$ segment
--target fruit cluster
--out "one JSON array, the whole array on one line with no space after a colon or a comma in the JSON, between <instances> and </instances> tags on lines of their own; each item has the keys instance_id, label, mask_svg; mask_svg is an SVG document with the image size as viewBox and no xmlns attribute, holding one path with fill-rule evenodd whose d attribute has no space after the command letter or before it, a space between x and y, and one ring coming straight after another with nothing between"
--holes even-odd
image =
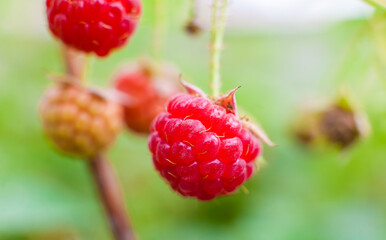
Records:
<instances>
[{"instance_id":1,"label":"fruit cluster","mask_svg":"<svg viewBox=\"0 0 386 240\"><path fill-rule=\"evenodd\" d=\"M46 7L48 24L52 34L60 39L65 44L65 60L67 67L65 81L56 82L56 85L47 91L42 101L40 110L45 131L55 145L63 152L79 156L86 159L92 159L106 150L112 143L118 134L121 128L123 116L122 107L81 85L82 73L85 66L83 54L93 52L100 56L106 56L114 49L125 44L133 34L141 14L141 0L46 0Z\"/></svg>"},{"instance_id":2,"label":"fruit cluster","mask_svg":"<svg viewBox=\"0 0 386 240\"><path fill-rule=\"evenodd\" d=\"M195 197L201 200L210 200L218 196L231 194L254 174L258 165L256 159L261 155L262 147L255 131L245 121L238 118L233 90L229 95L211 101L200 89L183 83L189 94L180 94L168 101L173 96L181 91L177 84L179 73L168 65L143 61L123 68L112 78L116 89L123 98L121 106L82 86L80 82L83 64L78 64L73 54L66 54L66 60L71 81L59 82L45 94L40 108L45 130L55 145L65 152L89 159L97 158L115 139L124 120L128 128L138 133L151 134L148 141L155 167L162 177L166 179L173 189L184 196ZM107 55L113 50L125 44L135 30L142 11L141 0L46 0L48 24L51 32L65 44L67 53L75 51L95 54L102 57ZM194 33L200 29L192 25L187 29Z\"/></svg>"}]
</instances>

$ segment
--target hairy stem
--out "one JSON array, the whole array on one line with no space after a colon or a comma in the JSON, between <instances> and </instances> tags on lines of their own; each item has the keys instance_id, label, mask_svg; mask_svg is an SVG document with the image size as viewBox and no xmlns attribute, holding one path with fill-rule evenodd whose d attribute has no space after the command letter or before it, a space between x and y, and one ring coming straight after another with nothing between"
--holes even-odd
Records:
<instances>
[{"instance_id":1,"label":"hairy stem","mask_svg":"<svg viewBox=\"0 0 386 240\"><path fill-rule=\"evenodd\" d=\"M62 52L64 63L65 70L67 74L81 81L83 81L85 77L87 66L87 56L83 53L74 49L68 47L63 45L62 48Z\"/></svg>"},{"instance_id":2,"label":"hairy stem","mask_svg":"<svg viewBox=\"0 0 386 240\"><path fill-rule=\"evenodd\" d=\"M227 0L213 0L212 11L212 25L211 29L210 52L211 50L210 59L211 85L213 97L217 97L220 95L221 83L221 76L220 72L221 62L221 53L223 46L223 42L227 15L226 11L227 7Z\"/></svg>"},{"instance_id":3,"label":"hairy stem","mask_svg":"<svg viewBox=\"0 0 386 240\"><path fill-rule=\"evenodd\" d=\"M160 60L163 58L164 50L164 42L166 35L166 27L167 23L166 18L166 1L168 0L154 0L154 20L153 29L152 50L152 54L155 59Z\"/></svg>"},{"instance_id":4,"label":"hairy stem","mask_svg":"<svg viewBox=\"0 0 386 240\"><path fill-rule=\"evenodd\" d=\"M198 5L197 0L191 0L190 5L190 12L189 10L190 18L191 20L195 20L196 19L198 14L197 13L198 10L197 3Z\"/></svg>"},{"instance_id":5,"label":"hairy stem","mask_svg":"<svg viewBox=\"0 0 386 240\"><path fill-rule=\"evenodd\" d=\"M127 217L125 213L125 205L121 191L115 174L113 169L108 160L101 156L97 156L89 162L89 168L97 187L101 202L108 216L110 227L113 233L116 240L134 240L135 238L133 231L130 225Z\"/></svg>"}]
</instances>

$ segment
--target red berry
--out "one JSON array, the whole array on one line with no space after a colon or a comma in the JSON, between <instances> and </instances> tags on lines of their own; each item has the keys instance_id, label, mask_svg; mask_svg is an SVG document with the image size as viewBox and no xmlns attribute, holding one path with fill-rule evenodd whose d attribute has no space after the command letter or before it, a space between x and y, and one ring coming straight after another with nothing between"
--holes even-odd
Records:
<instances>
[{"instance_id":1,"label":"red berry","mask_svg":"<svg viewBox=\"0 0 386 240\"><path fill-rule=\"evenodd\" d=\"M206 201L222 195L227 195L234 192L241 185L252 176L255 171L255 160L261 153L261 146L258 139L248 130L242 127L241 121L235 114L228 111L223 106L217 105L204 97L198 97L186 94L180 94L169 101L167 111L159 115L155 120L151 135L149 139L149 148L155 158L154 163L161 176L167 180L173 189L183 195L197 198Z\"/></svg>"},{"instance_id":2,"label":"red berry","mask_svg":"<svg viewBox=\"0 0 386 240\"><path fill-rule=\"evenodd\" d=\"M138 23L139 18L141 14L141 0L50 0L46 0L47 16L50 30L54 35L60 39L67 45L85 52L93 52L100 56L105 56L109 54L111 50L120 47L125 44L134 32Z\"/></svg>"},{"instance_id":3,"label":"red berry","mask_svg":"<svg viewBox=\"0 0 386 240\"><path fill-rule=\"evenodd\" d=\"M168 66L164 66L157 69L149 62L139 62L141 63L126 66L119 71L114 78L115 85L118 91L119 91L127 96L127 100L124 109L124 116L127 127L132 130L139 133L150 133L151 124L156 116L165 110L165 105L172 96L181 90L178 84L178 73L175 69ZM164 138L163 127L166 123L166 119L159 121L155 127L159 129L161 133L160 135Z\"/></svg>"}]
</instances>

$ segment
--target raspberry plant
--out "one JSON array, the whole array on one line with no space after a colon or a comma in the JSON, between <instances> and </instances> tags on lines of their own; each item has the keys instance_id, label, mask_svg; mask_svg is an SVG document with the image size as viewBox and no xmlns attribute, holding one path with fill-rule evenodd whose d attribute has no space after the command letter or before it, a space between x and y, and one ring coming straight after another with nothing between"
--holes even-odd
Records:
<instances>
[{"instance_id":1,"label":"raspberry plant","mask_svg":"<svg viewBox=\"0 0 386 240\"><path fill-rule=\"evenodd\" d=\"M48 90L42 100L40 111L45 131L55 145L65 153L78 156L86 160L99 192L100 198L108 216L111 229L116 239L123 240L135 238L126 215L124 205L114 173L105 156L106 152L118 135L124 119L128 127L139 133L150 133L148 145L152 154L155 168L174 190L184 196L193 197L205 201L211 200L216 197L233 193L258 170L257 158L261 155L262 149L261 141L272 144L259 127L243 118L239 118L235 98L236 88L225 95L220 96L221 79L220 74L220 59L225 27L227 0L214 0L211 39L211 78L212 96L207 96L199 88L180 81L189 94L180 94L170 100L171 96L180 91L175 85L178 74L170 74L168 68L160 61L165 24L165 6L163 0L157 0L154 5L156 15L153 48L154 64L140 64L131 69L127 68L117 73L113 80L120 97L111 98L102 92L84 85L85 54L94 53L100 57L105 57L115 49L124 45L135 31L142 10L140 0L46 0L48 24L52 34L62 41L66 73L64 77L55 77L54 86ZM166 80L173 82L165 91ZM125 110L115 100L119 98ZM161 107L167 105L165 113Z\"/></svg>"}]
</instances>

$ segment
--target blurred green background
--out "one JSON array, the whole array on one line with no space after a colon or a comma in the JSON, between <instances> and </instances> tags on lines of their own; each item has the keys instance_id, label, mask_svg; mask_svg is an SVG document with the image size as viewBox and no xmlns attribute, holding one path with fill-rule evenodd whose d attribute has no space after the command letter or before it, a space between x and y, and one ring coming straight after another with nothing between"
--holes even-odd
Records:
<instances>
[{"instance_id":1,"label":"blurred green background","mask_svg":"<svg viewBox=\"0 0 386 240\"><path fill-rule=\"evenodd\" d=\"M375 45L371 22L367 18L341 22L312 31L287 34L231 29L227 33L222 69L223 73L223 91L242 85L237 96L238 103L260 122L278 146L273 148L264 147L268 164L246 184L249 194L242 192L207 203L182 198L170 190L153 169L145 139L126 131L111 151L110 157L120 179L133 225L140 239L174 239L197 240L207 239L274 240L386 240L386 104L385 85L382 79L384 66L379 60L379 51ZM58 43L50 37L45 27L43 0L0 1L0 239L88 239L103 240L111 237L88 170L83 162L62 156L54 150L43 134L37 112L38 101L49 83L46 73L62 73ZM298 114L298 108L306 100L316 98L333 98L341 85L347 85L368 116L372 126L372 134L344 152L331 148L309 150L299 145L291 136L291 125ZM208 35L192 39L180 31L188 15L187 1L172 0L169 17L171 24L165 50L165 58L178 66L187 79L208 91ZM106 59L92 59L89 83L106 87L113 71L121 64L149 53L152 25L151 0L145 2L145 14L138 32L129 45Z\"/></svg>"}]
</instances>

